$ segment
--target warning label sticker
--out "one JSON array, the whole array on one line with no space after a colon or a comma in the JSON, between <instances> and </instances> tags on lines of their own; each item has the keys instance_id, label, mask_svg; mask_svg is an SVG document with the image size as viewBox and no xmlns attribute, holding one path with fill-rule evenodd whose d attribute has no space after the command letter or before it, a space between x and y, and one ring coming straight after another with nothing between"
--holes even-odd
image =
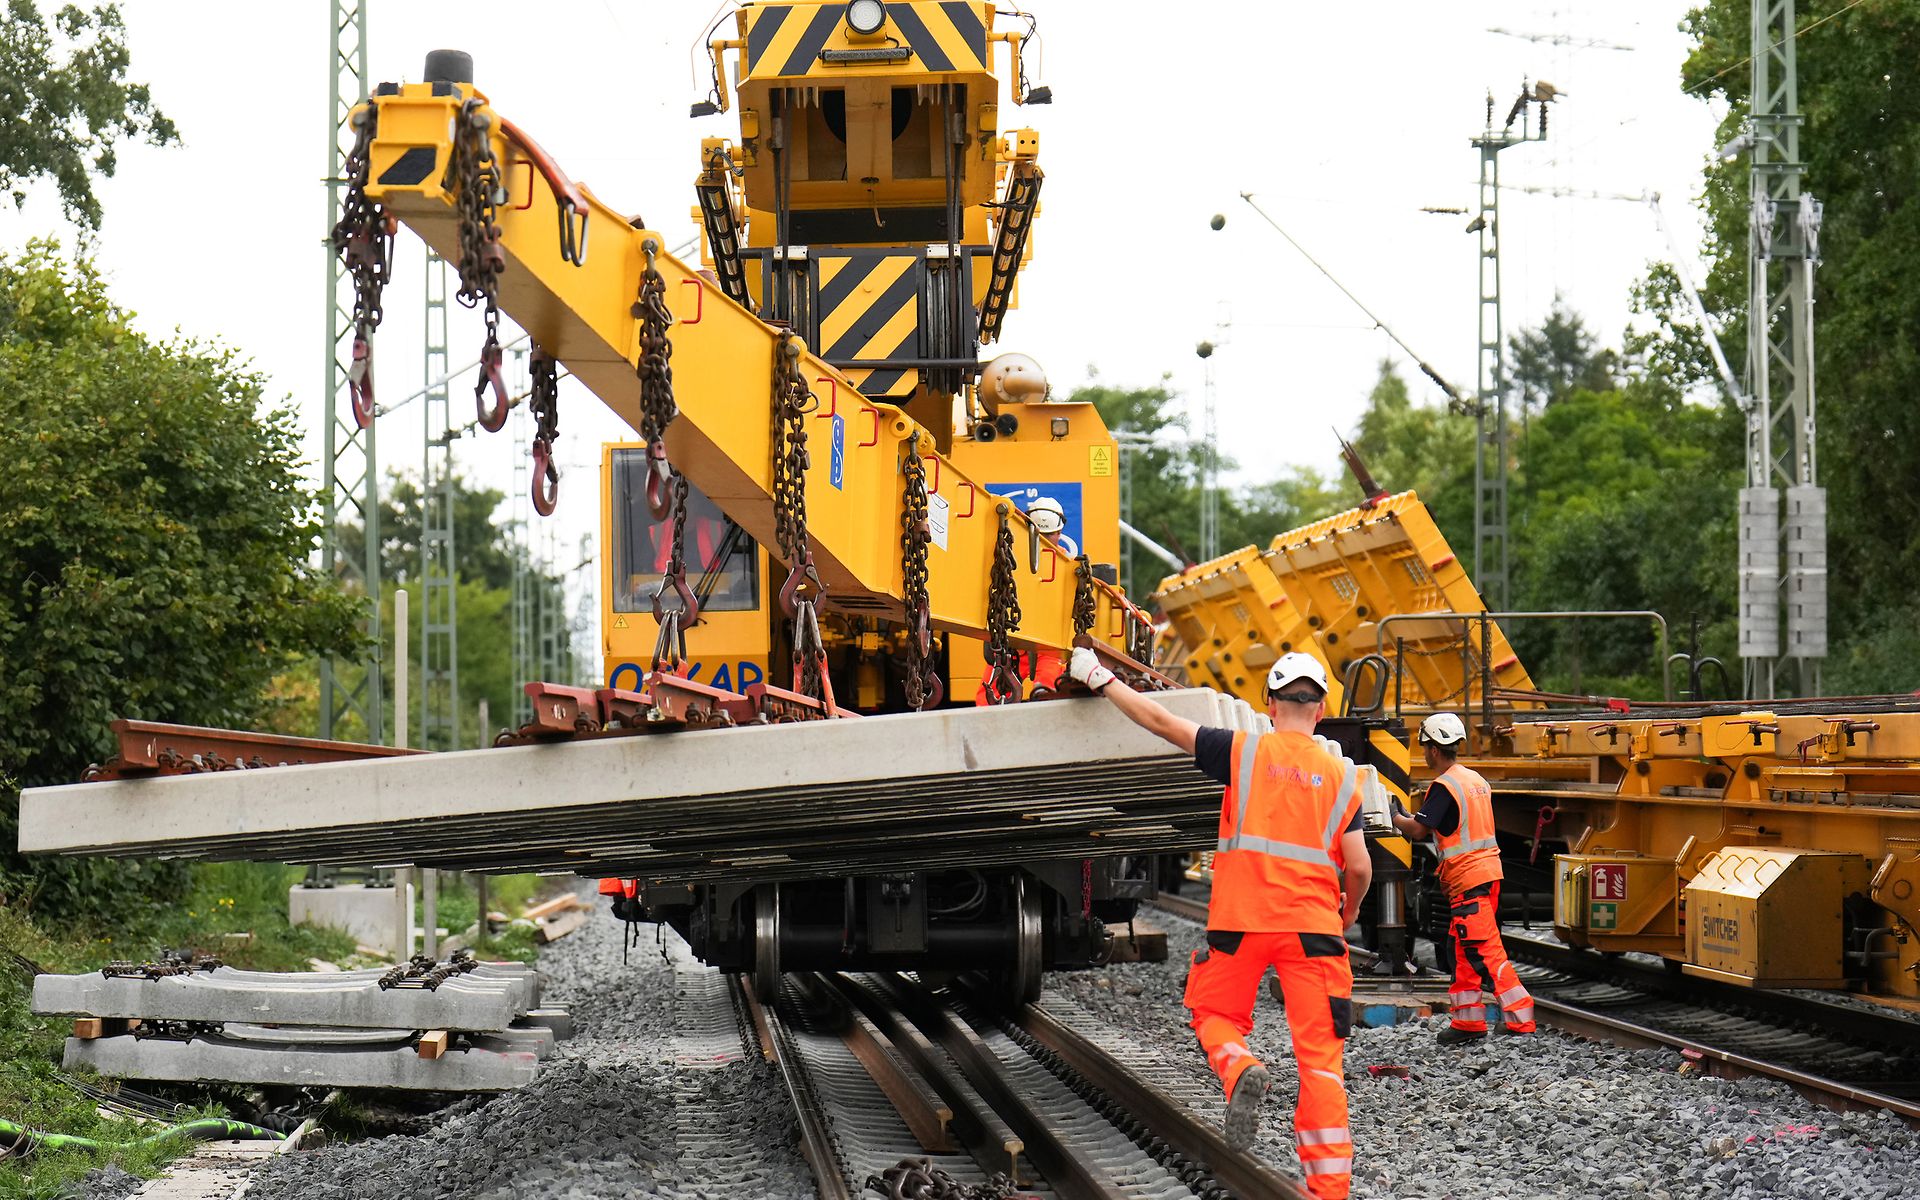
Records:
<instances>
[{"instance_id":1,"label":"warning label sticker","mask_svg":"<svg viewBox=\"0 0 1920 1200\"><path fill-rule=\"evenodd\" d=\"M1618 921L1617 914L1618 904L1613 902L1591 902L1588 925L1590 930L1611 930L1617 928Z\"/></svg>"},{"instance_id":2,"label":"warning label sticker","mask_svg":"<svg viewBox=\"0 0 1920 1200\"><path fill-rule=\"evenodd\" d=\"M1114 474L1114 448L1101 445L1094 445L1089 448L1089 475L1093 477L1108 477Z\"/></svg>"},{"instance_id":3,"label":"warning label sticker","mask_svg":"<svg viewBox=\"0 0 1920 1200\"><path fill-rule=\"evenodd\" d=\"M928 495L928 521L931 543L944 551L948 548L949 517L950 505L946 498L936 493Z\"/></svg>"}]
</instances>

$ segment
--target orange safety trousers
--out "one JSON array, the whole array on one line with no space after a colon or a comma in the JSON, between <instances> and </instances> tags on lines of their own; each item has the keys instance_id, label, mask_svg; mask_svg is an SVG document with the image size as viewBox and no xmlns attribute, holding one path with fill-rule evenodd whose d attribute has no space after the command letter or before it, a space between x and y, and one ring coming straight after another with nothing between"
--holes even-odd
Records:
<instances>
[{"instance_id":1,"label":"orange safety trousers","mask_svg":"<svg viewBox=\"0 0 1920 1200\"><path fill-rule=\"evenodd\" d=\"M1277 969L1300 1080L1294 1118L1297 1150L1311 1193L1322 1200L1344 1200L1349 1194L1353 1151L1348 1122L1348 1101L1342 1072L1344 1043L1351 1026L1352 973L1343 939L1336 935L1208 930L1208 948L1194 952L1183 998L1202 1047L1230 1098L1240 1074L1259 1061L1247 1047L1259 986L1269 965Z\"/></svg>"},{"instance_id":2,"label":"orange safety trousers","mask_svg":"<svg viewBox=\"0 0 1920 1200\"><path fill-rule=\"evenodd\" d=\"M1451 900L1450 921L1455 961L1455 976L1449 995L1452 1027L1463 1031L1484 1033L1488 1028L1482 990L1495 994L1509 1032L1528 1033L1536 1031L1533 1000L1520 981L1501 940L1497 917L1500 882L1495 880L1472 887Z\"/></svg>"}]
</instances>

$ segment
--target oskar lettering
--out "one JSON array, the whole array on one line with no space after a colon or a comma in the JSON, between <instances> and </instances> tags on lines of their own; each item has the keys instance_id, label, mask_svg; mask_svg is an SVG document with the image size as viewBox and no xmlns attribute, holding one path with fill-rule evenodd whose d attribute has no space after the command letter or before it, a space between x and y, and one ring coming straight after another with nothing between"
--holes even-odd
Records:
<instances>
[{"instance_id":1,"label":"oskar lettering","mask_svg":"<svg viewBox=\"0 0 1920 1200\"><path fill-rule=\"evenodd\" d=\"M705 662L692 662L686 672L686 677L695 682L703 682L721 690L742 691L747 687L764 680L765 674L762 664L749 660L732 663L721 662L716 665ZM644 686L644 669L639 663L620 663L610 672L607 687L638 690ZM711 667L711 678L703 678Z\"/></svg>"},{"instance_id":2,"label":"oskar lettering","mask_svg":"<svg viewBox=\"0 0 1920 1200\"><path fill-rule=\"evenodd\" d=\"M1701 931L1703 938L1714 941L1733 943L1740 941L1739 920L1735 917L1713 915L1702 918Z\"/></svg>"}]
</instances>

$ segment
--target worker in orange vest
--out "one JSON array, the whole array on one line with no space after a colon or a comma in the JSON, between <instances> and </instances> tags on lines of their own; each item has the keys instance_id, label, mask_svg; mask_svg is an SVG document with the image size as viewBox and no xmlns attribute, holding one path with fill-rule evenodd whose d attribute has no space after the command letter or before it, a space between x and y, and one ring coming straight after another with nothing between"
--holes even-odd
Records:
<instances>
[{"instance_id":1,"label":"worker in orange vest","mask_svg":"<svg viewBox=\"0 0 1920 1200\"><path fill-rule=\"evenodd\" d=\"M1343 1074L1343 1045L1351 1024L1352 974L1343 932L1354 921L1372 877L1354 768L1330 741L1314 736L1328 688L1324 669L1316 659L1298 652L1282 655L1266 677L1266 699L1274 731L1266 735L1205 727L1176 716L1115 678L1090 649L1077 648L1070 662L1070 674L1113 702L1129 719L1191 754L1202 771L1225 785L1205 948L1194 953L1185 993L1192 1026L1227 1094L1226 1140L1236 1150L1251 1145L1270 1073L1246 1045L1260 982L1269 966L1277 969L1300 1079L1294 1122L1299 1159L1314 1197L1348 1197L1353 1155Z\"/></svg>"},{"instance_id":2,"label":"worker in orange vest","mask_svg":"<svg viewBox=\"0 0 1920 1200\"><path fill-rule=\"evenodd\" d=\"M1414 842L1432 836L1442 882L1448 894L1456 975L1450 992L1451 1024L1436 1037L1441 1045L1456 1045L1482 1041L1488 1030L1483 989L1496 995L1506 1029L1511 1033L1533 1033L1536 1027L1532 1000L1505 952L1498 925L1498 900L1503 871L1495 830L1490 788L1483 777L1456 761L1467 732L1460 718L1451 712L1437 712L1424 720L1418 735L1428 769L1436 773L1420 812L1411 817L1392 813L1393 825Z\"/></svg>"}]
</instances>

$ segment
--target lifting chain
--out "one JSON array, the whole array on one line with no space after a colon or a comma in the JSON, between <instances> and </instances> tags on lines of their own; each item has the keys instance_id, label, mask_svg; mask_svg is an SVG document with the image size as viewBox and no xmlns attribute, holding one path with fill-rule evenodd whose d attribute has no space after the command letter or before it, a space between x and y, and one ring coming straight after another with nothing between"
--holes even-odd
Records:
<instances>
[{"instance_id":1,"label":"lifting chain","mask_svg":"<svg viewBox=\"0 0 1920 1200\"><path fill-rule=\"evenodd\" d=\"M1144 666L1152 667L1154 631L1151 621L1141 609L1129 603L1127 613L1126 636L1126 654Z\"/></svg>"},{"instance_id":2,"label":"lifting chain","mask_svg":"<svg viewBox=\"0 0 1920 1200\"><path fill-rule=\"evenodd\" d=\"M997 1173L984 1184L964 1184L926 1158L904 1158L894 1166L868 1178L864 1187L894 1200L1016 1200L1031 1194L1021 1191L1004 1173Z\"/></svg>"},{"instance_id":3,"label":"lifting chain","mask_svg":"<svg viewBox=\"0 0 1920 1200\"><path fill-rule=\"evenodd\" d=\"M648 452L647 505L655 520L665 520L670 512L669 483L672 473L667 461L664 432L677 415L670 362L673 348L667 331L674 320L666 304L664 280L655 263L661 247L654 238L646 238L642 247L646 262L632 316L641 321L639 362L637 368L641 389L639 430Z\"/></svg>"},{"instance_id":4,"label":"lifting chain","mask_svg":"<svg viewBox=\"0 0 1920 1200\"><path fill-rule=\"evenodd\" d=\"M484 303L485 339L480 357L481 373L475 389L477 420L489 433L503 429L510 406L502 368L503 353L498 336L497 284L506 264L496 212L506 196L489 136L493 120L477 97L465 100L455 124L446 188L454 194L459 223L458 298L469 309ZM490 407L486 398L490 388L494 398Z\"/></svg>"},{"instance_id":5,"label":"lifting chain","mask_svg":"<svg viewBox=\"0 0 1920 1200\"><path fill-rule=\"evenodd\" d=\"M536 344L532 349L529 362L530 387L529 406L536 424L531 451L533 463L531 497L534 508L542 517L552 515L557 501L560 473L554 458L558 429L558 377L556 360Z\"/></svg>"},{"instance_id":6,"label":"lifting chain","mask_svg":"<svg viewBox=\"0 0 1920 1200\"><path fill-rule=\"evenodd\" d=\"M1004 704L1022 699L1022 685L1017 656L1010 646L1009 636L1020 625L1021 613L1015 582L1016 567L1010 523L1010 505L1002 501L997 507L998 525L988 593L987 636L984 659L990 667L984 688L992 704Z\"/></svg>"},{"instance_id":7,"label":"lifting chain","mask_svg":"<svg viewBox=\"0 0 1920 1200\"><path fill-rule=\"evenodd\" d=\"M659 630L651 666L651 673L679 673L688 661L684 631L698 623L700 604L687 585L684 562L685 530L689 484L685 477L676 475L673 479L671 504L672 516L670 549L668 566L652 599L651 611ZM678 598L678 606L669 608L665 602L670 591Z\"/></svg>"},{"instance_id":8,"label":"lifting chain","mask_svg":"<svg viewBox=\"0 0 1920 1200\"><path fill-rule=\"evenodd\" d=\"M801 366L802 342L789 330L782 329L775 340L772 376L772 407L773 411L772 470L776 541L790 574L780 593L783 610L793 619L793 691L834 705L826 669L826 653L818 622L817 605L825 590L811 555L807 526L805 481L810 462L804 420L817 405Z\"/></svg>"},{"instance_id":9,"label":"lifting chain","mask_svg":"<svg viewBox=\"0 0 1920 1200\"><path fill-rule=\"evenodd\" d=\"M906 485L901 537L904 605L907 630L907 675L905 691L909 706L917 711L937 707L944 699L944 687L935 664L932 649L928 561L928 548L931 541L926 469L918 450L919 432L916 428L907 441L903 469Z\"/></svg>"},{"instance_id":10,"label":"lifting chain","mask_svg":"<svg viewBox=\"0 0 1920 1200\"><path fill-rule=\"evenodd\" d=\"M1076 638L1088 635L1096 621L1096 602L1093 576L1089 557L1083 554L1076 559L1076 587L1072 610L1073 627Z\"/></svg>"},{"instance_id":11,"label":"lifting chain","mask_svg":"<svg viewBox=\"0 0 1920 1200\"><path fill-rule=\"evenodd\" d=\"M345 161L346 192L340 218L331 233L331 244L353 282L355 294L353 356L347 374L351 406L358 428L370 427L375 414L372 334L382 321L382 291L391 278L393 226L383 209L366 196L370 167L370 149L377 121L377 110L369 104L355 111L350 119L355 129L355 142Z\"/></svg>"}]
</instances>

